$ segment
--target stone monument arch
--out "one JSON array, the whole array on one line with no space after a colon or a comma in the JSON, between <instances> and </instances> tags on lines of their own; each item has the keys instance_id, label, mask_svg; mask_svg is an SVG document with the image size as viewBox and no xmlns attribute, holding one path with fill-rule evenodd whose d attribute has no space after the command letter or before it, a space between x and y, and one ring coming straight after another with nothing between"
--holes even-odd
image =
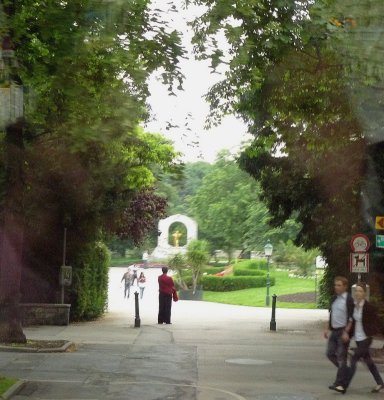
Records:
<instances>
[{"instance_id":1,"label":"stone monument arch","mask_svg":"<svg viewBox=\"0 0 384 400\"><path fill-rule=\"evenodd\" d=\"M159 234L158 239L157 246L154 250L151 255L150 254L151 259L165 259L170 257L178 253L185 254L188 245L191 240L197 239L198 235L198 227L196 221L189 217L181 214L175 214L159 221L158 228ZM171 225L176 222L182 223L186 228L187 233L186 244L183 246L176 246L169 243L169 229Z\"/></svg>"}]
</instances>

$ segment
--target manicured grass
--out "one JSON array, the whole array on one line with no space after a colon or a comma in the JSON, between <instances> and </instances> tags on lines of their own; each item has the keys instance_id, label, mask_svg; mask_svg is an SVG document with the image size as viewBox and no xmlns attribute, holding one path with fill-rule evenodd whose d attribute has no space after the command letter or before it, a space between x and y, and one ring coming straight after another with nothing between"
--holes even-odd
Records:
<instances>
[{"instance_id":1,"label":"manicured grass","mask_svg":"<svg viewBox=\"0 0 384 400\"><path fill-rule=\"evenodd\" d=\"M218 292L204 291L203 300L213 302L229 304L261 307L265 306L266 296L266 287L254 288L228 292ZM315 281L312 279L289 278L288 272L282 271L272 271L270 275L276 277L276 285L270 287L271 303L273 294L280 295L308 292L315 292ZM277 307L286 308L316 308L315 303L297 303L279 302L278 297L277 296Z\"/></svg>"},{"instance_id":2,"label":"manicured grass","mask_svg":"<svg viewBox=\"0 0 384 400\"><path fill-rule=\"evenodd\" d=\"M11 386L15 384L18 380L13 378L1 377L0 375L0 396L2 396Z\"/></svg>"}]
</instances>

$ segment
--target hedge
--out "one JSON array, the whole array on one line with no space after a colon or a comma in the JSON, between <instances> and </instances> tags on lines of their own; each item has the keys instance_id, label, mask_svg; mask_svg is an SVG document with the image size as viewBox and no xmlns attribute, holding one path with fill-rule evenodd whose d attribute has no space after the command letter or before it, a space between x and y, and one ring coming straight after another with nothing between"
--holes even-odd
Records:
<instances>
[{"instance_id":1,"label":"hedge","mask_svg":"<svg viewBox=\"0 0 384 400\"><path fill-rule=\"evenodd\" d=\"M221 277L215 276L203 276L200 282L202 285L204 290L222 292L238 290L250 288L265 287L266 285L266 276L225 276ZM270 281L271 286L275 285L275 278L271 276ZM188 281L192 279L186 278L185 280L188 285L191 283Z\"/></svg>"},{"instance_id":2,"label":"hedge","mask_svg":"<svg viewBox=\"0 0 384 400\"><path fill-rule=\"evenodd\" d=\"M71 320L89 320L94 319L102 315L106 309L108 297L108 272L110 260L109 250L104 243L98 242L87 245L72 263L73 273L73 282L70 288L71 308Z\"/></svg>"},{"instance_id":3,"label":"hedge","mask_svg":"<svg viewBox=\"0 0 384 400\"><path fill-rule=\"evenodd\" d=\"M266 272L262 270L256 269L244 268L246 267L236 265L236 266L233 267L233 275L236 276L265 276L266 274Z\"/></svg>"},{"instance_id":4,"label":"hedge","mask_svg":"<svg viewBox=\"0 0 384 400\"><path fill-rule=\"evenodd\" d=\"M222 272L225 268L222 266L218 267L204 267L203 269L203 273L207 273L207 274L211 275Z\"/></svg>"},{"instance_id":5,"label":"hedge","mask_svg":"<svg viewBox=\"0 0 384 400\"><path fill-rule=\"evenodd\" d=\"M242 269L244 268L246 269L259 270L267 270L267 260L263 259L253 259L249 260L246 260L240 261L234 266Z\"/></svg>"}]
</instances>

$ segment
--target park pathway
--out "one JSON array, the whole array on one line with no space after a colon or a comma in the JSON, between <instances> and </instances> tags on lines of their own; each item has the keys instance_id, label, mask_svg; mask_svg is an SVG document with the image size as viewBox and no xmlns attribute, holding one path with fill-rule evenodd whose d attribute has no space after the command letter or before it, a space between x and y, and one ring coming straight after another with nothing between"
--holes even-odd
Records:
<instances>
[{"instance_id":1,"label":"park pathway","mask_svg":"<svg viewBox=\"0 0 384 400\"><path fill-rule=\"evenodd\" d=\"M324 355L325 342L322 336L322 326L327 315L326 310L297 310L277 309L277 332L269 332L270 310L266 308L245 307L203 302L181 301L173 304L172 325L157 325L157 277L161 271L147 269L148 285L140 305L141 328L134 328L134 299L123 299L123 288L119 281L125 269L113 268L110 273L110 292L109 311L104 318L94 322L73 324L66 327L32 327L24 329L29 339L65 339L75 341L78 350L70 353L49 354L45 353L1 353L0 364L0 374L26 379L26 385L13 400L94 400L98 399L115 400L131 399L146 400L327 400L340 398L340 394L331 391L327 388L334 378L335 371ZM347 395L350 400L361 400L374 398L368 391L375 384L365 368L361 366ZM379 341L375 346L383 346Z\"/></svg>"}]
</instances>

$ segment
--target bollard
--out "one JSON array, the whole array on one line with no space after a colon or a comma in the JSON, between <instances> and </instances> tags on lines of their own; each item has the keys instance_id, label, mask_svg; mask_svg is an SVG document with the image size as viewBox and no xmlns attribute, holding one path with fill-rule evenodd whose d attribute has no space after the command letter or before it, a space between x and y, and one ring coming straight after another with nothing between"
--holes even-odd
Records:
<instances>
[{"instance_id":1,"label":"bollard","mask_svg":"<svg viewBox=\"0 0 384 400\"><path fill-rule=\"evenodd\" d=\"M135 322L134 327L140 327L140 323L139 306L139 300L138 298L139 294L137 291L134 293L135 299Z\"/></svg>"},{"instance_id":2,"label":"bollard","mask_svg":"<svg viewBox=\"0 0 384 400\"><path fill-rule=\"evenodd\" d=\"M272 331L276 331L276 322L275 317L276 305L276 301L277 297L275 293L272 297L272 314L270 324L270 330Z\"/></svg>"}]
</instances>

